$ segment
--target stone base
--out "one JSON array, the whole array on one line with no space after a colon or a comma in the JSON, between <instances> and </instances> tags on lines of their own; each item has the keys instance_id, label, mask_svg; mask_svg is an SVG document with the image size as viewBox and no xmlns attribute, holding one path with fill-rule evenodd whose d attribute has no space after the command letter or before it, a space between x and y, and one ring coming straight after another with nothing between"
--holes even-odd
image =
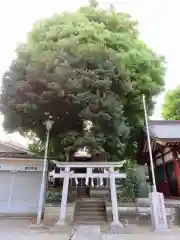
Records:
<instances>
[{"instance_id":1,"label":"stone base","mask_svg":"<svg viewBox=\"0 0 180 240\"><path fill-rule=\"evenodd\" d=\"M67 222L58 221L51 229L51 231L56 232L67 232L71 231L72 227L67 224Z\"/></svg>"},{"instance_id":2,"label":"stone base","mask_svg":"<svg viewBox=\"0 0 180 240\"><path fill-rule=\"evenodd\" d=\"M125 232L125 229L122 223L120 222L115 223L117 222L115 222L110 223L106 228L105 231L107 234L121 234Z\"/></svg>"},{"instance_id":3,"label":"stone base","mask_svg":"<svg viewBox=\"0 0 180 240\"><path fill-rule=\"evenodd\" d=\"M28 226L29 228L34 229L48 229L48 227L47 227L43 224L32 224Z\"/></svg>"},{"instance_id":4,"label":"stone base","mask_svg":"<svg viewBox=\"0 0 180 240\"><path fill-rule=\"evenodd\" d=\"M56 222L55 226L57 227L60 226L68 226L67 222L66 221L62 221L58 220L60 221Z\"/></svg>"},{"instance_id":5,"label":"stone base","mask_svg":"<svg viewBox=\"0 0 180 240\"><path fill-rule=\"evenodd\" d=\"M165 229L164 229L160 228L162 229L153 229L153 232L157 233L161 233L168 232L171 230L169 228Z\"/></svg>"},{"instance_id":6,"label":"stone base","mask_svg":"<svg viewBox=\"0 0 180 240\"><path fill-rule=\"evenodd\" d=\"M149 194L150 204L151 215L152 227L155 233L156 232L162 232L167 231L169 230L167 222L167 218L165 205L164 200L164 195L161 193L155 191Z\"/></svg>"}]
</instances>

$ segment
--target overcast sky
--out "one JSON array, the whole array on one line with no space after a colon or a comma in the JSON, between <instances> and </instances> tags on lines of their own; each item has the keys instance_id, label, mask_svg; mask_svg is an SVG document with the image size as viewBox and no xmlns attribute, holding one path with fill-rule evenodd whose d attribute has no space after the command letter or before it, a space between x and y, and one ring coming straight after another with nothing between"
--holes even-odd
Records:
<instances>
[{"instance_id":1,"label":"overcast sky","mask_svg":"<svg viewBox=\"0 0 180 240\"><path fill-rule=\"evenodd\" d=\"M180 55L180 50L179 46L180 40L180 29L179 31L180 14L178 15L180 7L180 0L102 0L98 0L102 7L108 7L112 3L115 5L117 10L130 13L133 18L139 21L140 37L155 51L164 55L167 63L167 68L165 82L166 80L166 90L174 88L178 85L179 72L178 65L178 59ZM72 11L88 2L87 0L68 0L64 1L60 0L33 0L29 1L21 0L8 0L0 2L0 27L1 31L0 44L0 78L9 65L14 56L15 49L18 43L25 41L27 32L31 30L32 24L37 20L44 17L50 16L55 12L60 12L66 10ZM28 143L25 140L16 134L10 136L4 133L2 127L0 127L0 139L11 139L24 144ZM154 112L153 119L161 119L161 110L164 94L158 97L156 107Z\"/></svg>"}]
</instances>

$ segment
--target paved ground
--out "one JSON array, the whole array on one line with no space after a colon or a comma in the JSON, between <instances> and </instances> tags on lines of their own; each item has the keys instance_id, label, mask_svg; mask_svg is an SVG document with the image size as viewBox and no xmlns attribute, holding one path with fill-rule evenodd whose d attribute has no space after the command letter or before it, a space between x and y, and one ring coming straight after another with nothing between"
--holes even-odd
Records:
<instances>
[{"instance_id":1,"label":"paved ground","mask_svg":"<svg viewBox=\"0 0 180 240\"><path fill-rule=\"evenodd\" d=\"M20 220L0 219L0 240L57 240L70 240L70 239L74 240L78 239L79 240L89 240L87 237L91 234L86 234L82 237L76 235L76 239L71 238L72 234L72 229L68 228L60 229L53 229L49 226L39 229L34 229L29 227L32 222L31 220ZM173 227L169 232L161 233L153 233L148 226L144 226L130 225L129 228L129 233L131 232L131 234L125 234L120 235L114 234L102 234L101 240L137 240L149 240L147 239L154 240L180 240L180 227ZM97 236L93 235L93 240L99 240Z\"/></svg>"},{"instance_id":2,"label":"paved ground","mask_svg":"<svg viewBox=\"0 0 180 240\"><path fill-rule=\"evenodd\" d=\"M33 222L32 220L6 219L0 219L0 240L38 240L49 240L47 239L54 240L61 240L59 239L65 240L69 240L71 236L71 229L65 229L60 231L57 229L53 229L49 226L41 228L33 228L31 227Z\"/></svg>"}]
</instances>

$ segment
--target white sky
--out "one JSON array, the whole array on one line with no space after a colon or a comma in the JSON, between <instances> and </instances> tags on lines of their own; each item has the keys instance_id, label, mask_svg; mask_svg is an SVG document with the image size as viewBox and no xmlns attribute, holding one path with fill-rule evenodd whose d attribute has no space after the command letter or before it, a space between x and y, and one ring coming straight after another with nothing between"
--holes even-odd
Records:
<instances>
[{"instance_id":1,"label":"white sky","mask_svg":"<svg viewBox=\"0 0 180 240\"><path fill-rule=\"evenodd\" d=\"M180 48L178 47L180 42L180 31L179 29L180 15L178 15L180 8L180 0L98 0L102 7L108 7L112 2L119 11L130 13L133 18L139 21L140 36L151 48L157 52L162 54L166 57L167 69L165 81L166 81L166 90L176 87L178 84L179 71L178 66L178 62L180 54ZM29 1L21 0L8 0L0 2L0 27L1 31L0 44L0 78L8 66L14 56L14 51L18 43L25 40L27 32L31 30L32 24L37 20L46 16L50 16L55 12L60 12L66 10L72 11L88 2L87 0L68 0L64 1L60 0L33 0ZM2 126L0 126L0 139L4 140L14 140L26 145L28 142L17 134L9 135L3 132ZM153 119L161 119L161 110L164 94L158 97L156 108L154 112Z\"/></svg>"}]
</instances>

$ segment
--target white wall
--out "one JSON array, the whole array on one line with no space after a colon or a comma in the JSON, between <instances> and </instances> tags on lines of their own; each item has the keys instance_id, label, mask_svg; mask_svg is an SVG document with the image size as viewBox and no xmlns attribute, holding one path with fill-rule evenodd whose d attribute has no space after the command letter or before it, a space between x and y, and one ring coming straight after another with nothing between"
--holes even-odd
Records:
<instances>
[{"instance_id":1,"label":"white wall","mask_svg":"<svg viewBox=\"0 0 180 240\"><path fill-rule=\"evenodd\" d=\"M5 214L15 216L13 215L19 216L23 215L24 216L37 216L40 187L42 179L43 161L34 159L0 159L0 215Z\"/></svg>"}]
</instances>

